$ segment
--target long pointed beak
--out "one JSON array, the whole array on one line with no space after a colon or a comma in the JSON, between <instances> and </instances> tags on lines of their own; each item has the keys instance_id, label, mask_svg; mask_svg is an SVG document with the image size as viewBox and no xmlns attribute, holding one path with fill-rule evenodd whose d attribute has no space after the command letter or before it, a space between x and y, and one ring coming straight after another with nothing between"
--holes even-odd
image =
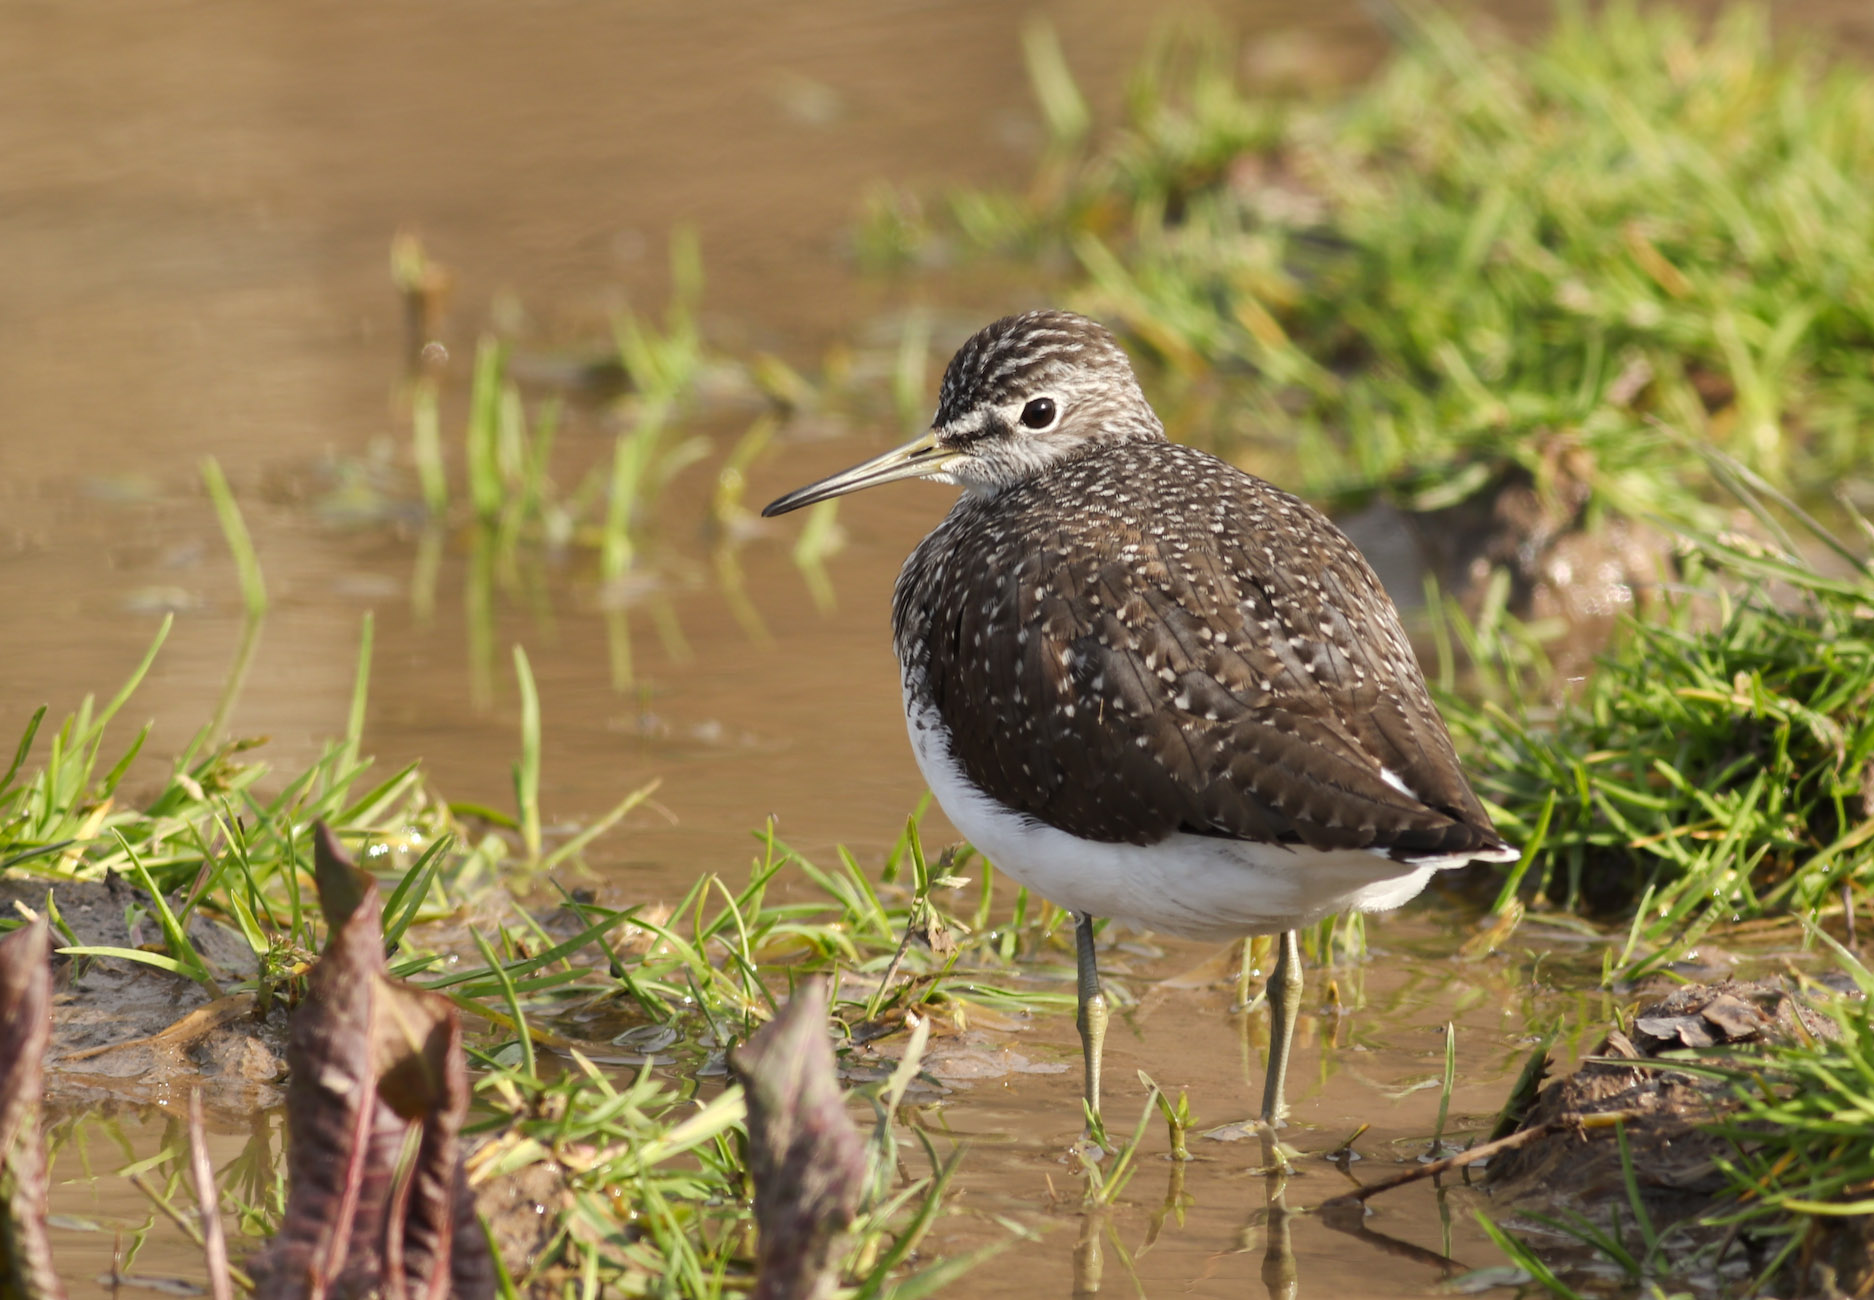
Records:
<instances>
[{"instance_id":1,"label":"long pointed beak","mask_svg":"<svg viewBox=\"0 0 1874 1300\"><path fill-rule=\"evenodd\" d=\"M962 455L958 451L941 447L933 430L900 447L782 496L766 506L760 513L765 517L773 517L805 506L870 487L902 479L928 477L940 473Z\"/></svg>"}]
</instances>

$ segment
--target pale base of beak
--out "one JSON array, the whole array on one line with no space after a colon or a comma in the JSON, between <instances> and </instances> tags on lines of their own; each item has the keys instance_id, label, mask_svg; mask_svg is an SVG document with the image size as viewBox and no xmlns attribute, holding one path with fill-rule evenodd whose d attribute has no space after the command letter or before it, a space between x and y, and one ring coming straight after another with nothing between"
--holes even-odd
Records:
<instances>
[{"instance_id":1,"label":"pale base of beak","mask_svg":"<svg viewBox=\"0 0 1874 1300\"><path fill-rule=\"evenodd\" d=\"M764 517L772 517L832 498L893 481L912 478L925 478L950 481L945 469L963 456L963 452L940 446L934 429L910 442L857 465L784 495L764 507L761 513Z\"/></svg>"}]
</instances>

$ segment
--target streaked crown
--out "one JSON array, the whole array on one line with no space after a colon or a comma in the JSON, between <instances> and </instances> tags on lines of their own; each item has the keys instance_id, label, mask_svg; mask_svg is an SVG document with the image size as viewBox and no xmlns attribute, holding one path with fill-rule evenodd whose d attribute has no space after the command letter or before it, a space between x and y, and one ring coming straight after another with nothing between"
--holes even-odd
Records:
<instances>
[{"instance_id":1,"label":"streaked crown","mask_svg":"<svg viewBox=\"0 0 1874 1300\"><path fill-rule=\"evenodd\" d=\"M1045 310L999 319L966 342L946 368L937 414L929 431L901 446L779 497L762 510L769 517L884 483L917 477L961 486L974 496L990 497L1100 446L1123 442L1164 441L1164 430L1140 389L1127 357L1104 326L1068 312Z\"/></svg>"},{"instance_id":2,"label":"streaked crown","mask_svg":"<svg viewBox=\"0 0 1874 1300\"><path fill-rule=\"evenodd\" d=\"M939 447L965 453L946 467L947 477L967 488L991 493L1101 444L1140 439L1164 439L1164 430L1140 388L1127 356L1106 328L1086 317L1060 310L1038 310L997 320L967 341L952 358L944 377L932 432Z\"/></svg>"}]
</instances>

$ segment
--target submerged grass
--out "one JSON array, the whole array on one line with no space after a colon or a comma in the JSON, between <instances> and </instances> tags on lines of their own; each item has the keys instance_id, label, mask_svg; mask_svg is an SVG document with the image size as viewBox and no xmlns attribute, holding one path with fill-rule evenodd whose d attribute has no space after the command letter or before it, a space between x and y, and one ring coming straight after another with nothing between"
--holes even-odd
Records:
<instances>
[{"instance_id":1,"label":"submerged grass","mask_svg":"<svg viewBox=\"0 0 1874 1300\"><path fill-rule=\"evenodd\" d=\"M444 420L442 373L418 370L406 385L414 474L401 501L389 487L375 509L378 519L422 518L411 585L413 608L426 621L435 611L444 558L453 537L468 551L464 594L474 703L491 704L498 680L497 609L503 599L525 607L543 625L550 623L554 575L570 572L604 623L612 685L623 693L644 686L637 643L647 619L669 662L683 662L691 653L678 613L679 597L706 572L752 644L772 639L742 576L742 550L765 530L745 498L751 469L777 448L797 421L821 436L861 411L867 421L913 418L925 400L930 323L918 314L905 321L895 347L867 354L862 379L849 349L834 348L820 374L805 375L774 356L730 357L709 346L699 322L703 277L700 247L692 232L677 230L670 243L672 294L660 320L626 310L615 317L604 372L618 376L619 392L609 394L578 388L579 375L489 334L477 346L462 420ZM843 541L831 507L814 512L790 553L811 600L825 612L835 603L826 561ZM680 475L705 462L714 482L694 491L704 519L672 525L670 500ZM594 424L609 435L609 446L586 435ZM684 544L698 539L707 547L700 557Z\"/></svg>"},{"instance_id":2,"label":"submerged grass","mask_svg":"<svg viewBox=\"0 0 1874 1300\"><path fill-rule=\"evenodd\" d=\"M671 240L672 297L661 325L626 310L614 321L614 349L629 392L619 405L623 427L614 437L614 454L568 490L554 479L554 451L564 405L556 395L538 403L531 416L511 369L510 347L489 336L477 344L459 455L447 455L439 411L439 377L418 375L411 392L412 454L427 511L439 521L447 516L455 499L450 483L459 481L471 518L497 534L507 552L523 541L557 547L581 541L604 553L609 570L629 563L633 534L670 478L705 452L707 444L695 438L673 438L673 418L694 399L698 383L710 363L696 319L702 284L701 252L693 232L679 230Z\"/></svg>"},{"instance_id":3,"label":"submerged grass","mask_svg":"<svg viewBox=\"0 0 1874 1300\"><path fill-rule=\"evenodd\" d=\"M749 1289L752 1252L740 1090L720 1083L725 1052L773 1015L786 983L809 972L832 971L846 991L835 1012L853 1041L875 1042L936 1011L959 1019L972 1003L1049 1002L1002 952L1009 942L1038 944L1057 926L1058 915L1017 904L1032 920L1017 932L979 927L942 904L968 897L947 861L927 865L912 822L884 874L910 874L909 884L875 885L849 855L823 871L766 832L760 857L739 889L708 873L675 905L603 909L567 893L559 920L490 901L508 867L547 863L537 842L537 736L516 765L518 846L493 833L474 846L448 805L426 794L415 766L348 803L338 787L362 772L344 741L272 799L256 794L266 770L237 744L168 777L149 804L132 808L118 790L143 737L107 772L99 771L104 727L125 703L136 680L102 712L87 703L54 734L47 766L22 778L41 717L31 719L0 795L0 859L43 880L55 924L59 885L119 872L131 883L133 903L159 922L162 950L66 946L67 957L128 959L203 983L211 994L292 1000L321 935L311 900L309 822L326 815L388 885L384 931L394 973L447 996L469 1015L483 1145L474 1163L477 1184L538 1165L564 1180L566 1208L512 1279L517 1294L592 1282L620 1294L739 1295ZM923 1272L906 1272L907 1253L930 1224L955 1157L928 1146L923 1173L899 1178L897 1139L879 1138L874 1192L854 1229L845 1271L866 1295L915 1295L956 1276L969 1260L923 1261ZM230 979L198 954L184 924L194 914L247 934L258 962L253 979ZM277 1181L251 1187L252 1151L223 1171L224 1193L244 1225L263 1233L280 1213ZM186 1147L177 1135L127 1175L167 1169L164 1179L138 1183L163 1205L180 1195ZM918 1034L886 1087L860 1089L878 1103L883 1134L917 1068ZM994 893L986 870L969 915L981 919ZM590 827L554 852L589 843Z\"/></svg>"},{"instance_id":4,"label":"submerged grass","mask_svg":"<svg viewBox=\"0 0 1874 1300\"><path fill-rule=\"evenodd\" d=\"M428 525L419 549L412 599L420 614L433 609L445 534L454 525L469 533L468 611L475 699L484 705L492 699L496 594L501 591L538 605L544 586L539 569L545 557L570 553L590 558L605 620L614 685L623 691L636 683L628 608L647 603L671 656L683 658L683 638L666 595L672 580L647 561L647 537L656 520L658 504L677 475L711 453L711 440L684 427L706 377L720 366L704 345L697 317L702 285L701 254L694 232L679 231L671 239L672 296L661 324L626 310L614 321L613 353L628 391L611 405L611 453L584 467L574 483L561 482L567 457L556 456L566 412L559 394L529 405L516 378L509 344L484 336L476 350L462 433L453 450L444 432L440 375L420 372L410 384L411 455ZM725 506L717 525L731 517Z\"/></svg>"},{"instance_id":5,"label":"submerged grass","mask_svg":"<svg viewBox=\"0 0 1874 1300\"><path fill-rule=\"evenodd\" d=\"M537 1166L564 1185L565 1208L513 1278L516 1295L594 1283L618 1294L741 1295L749 1288L752 1254L741 1092L722 1083L724 1054L773 1015L787 983L807 973L832 972L842 990L835 1020L852 1042L875 1043L936 1012L961 1021L971 1005L1046 1005L1062 999L1017 969L1004 949L1047 942L1059 915L1018 901L1025 925L980 927L995 888L985 868L979 884L949 874L949 861L927 864L912 821L884 873L909 883L876 885L848 854L835 869L816 868L767 832L746 882L736 888L707 873L673 906L599 907L567 893L558 919L490 901L508 866L546 860L528 844L537 760L526 743L517 769L519 853L470 843L446 804L425 794L414 766L353 803L321 790L358 773L336 767L343 743L271 800L254 793L266 772L236 745L171 778L145 808L123 807L115 792L132 753L100 777L96 764L104 727L125 699L94 715L88 703L55 734L50 765L20 781L40 719L32 719L0 799L3 860L44 880L54 923L60 883L120 872L132 883L132 904L158 920L163 950L66 946L67 957L129 959L202 983L212 994L292 1001L320 934L311 900L309 821L325 814L388 884L384 932L394 974L447 996L469 1015L480 1131L487 1139L473 1162L477 1185ZM916 1295L957 1276L970 1260L922 1260L923 1272L906 1272L907 1254L930 1224L956 1157L926 1143L923 1173L903 1175L896 1138L879 1138L873 1192L853 1230L845 1270L865 1295ZM198 954L184 924L194 914L247 934L258 961L253 979L230 979ZM278 1185L236 1186L256 1162L251 1152L224 1171L224 1194L253 1231L278 1221ZM858 1091L879 1103L881 1134L889 1131L923 1043L917 1032L888 1084ZM128 1173L168 1168L162 1187L139 1183L162 1204L182 1194L180 1138Z\"/></svg>"},{"instance_id":6,"label":"submerged grass","mask_svg":"<svg viewBox=\"0 0 1874 1300\"><path fill-rule=\"evenodd\" d=\"M875 882L849 853L825 869L795 854L769 830L744 884L705 873L676 904L606 908L567 890L557 912L535 913L515 904L505 886L570 865L650 792L637 789L592 824L553 843L543 829L538 697L525 651L513 659L523 702L513 812L446 802L430 792L416 763L372 783L371 760L359 755L373 639L366 620L347 730L305 770L279 782L245 741L215 743L208 729L154 779L140 774L147 727L112 762L106 734L158 656L170 628L167 620L125 687L100 710L90 698L46 737L44 708L30 717L0 782L0 870L44 884L43 906L73 960L124 960L199 983L210 997L246 999L261 1018L297 1001L324 926L312 901L310 830L326 821L385 884L384 934L393 974L448 997L469 1016L481 1129L480 1180L532 1166L564 1182L567 1209L512 1283L519 1290L602 1287L627 1294L735 1295L748 1291L752 1257L741 1092L725 1082L725 1053L769 1019L792 980L814 972L835 977L835 1026L851 1051L915 1029L889 1081L857 1090L880 1107L873 1192L852 1235L845 1273L865 1296L920 1295L957 1276L974 1258L910 1262L957 1158L926 1143L922 1172L906 1172L893 1126L933 1015L961 1025L975 1006L1031 1008L1069 1003L1051 969L1037 979L1017 960L1062 953L1061 912L1018 893L1004 921L990 870L966 879L952 856L927 861L913 817ZM116 877L129 930L145 915L161 940L139 947L77 943L59 913L60 890ZM254 1182L252 1152L223 1172L223 1194L252 1231L278 1222L278 1179ZM253 965L236 970L205 957L194 936L207 921L244 937ZM163 1186L139 1182L163 1206L184 1187L179 1140L126 1176L171 1164Z\"/></svg>"}]
</instances>

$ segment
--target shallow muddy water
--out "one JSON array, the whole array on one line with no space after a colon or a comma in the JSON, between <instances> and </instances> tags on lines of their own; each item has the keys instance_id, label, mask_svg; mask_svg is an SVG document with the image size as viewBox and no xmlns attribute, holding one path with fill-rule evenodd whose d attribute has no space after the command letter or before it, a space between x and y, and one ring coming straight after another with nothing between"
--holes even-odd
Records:
<instances>
[{"instance_id":1,"label":"shallow muddy water","mask_svg":"<svg viewBox=\"0 0 1874 1300\"><path fill-rule=\"evenodd\" d=\"M1090 1214L1080 1209L1084 1182L1068 1150L1078 1135L1079 1048L1069 1018L985 1015L961 1034L939 1030L927 1055L928 1072L949 1089L941 1100L910 1112L944 1150L961 1141L969 1152L930 1248L958 1252L1006 1239L1009 1220L1037 1235L1014 1243L958 1290L971 1296L1129 1294L1420 1296L1452 1276L1501 1263L1472 1215L1485 1199L1462 1178L1413 1186L1376 1198L1365 1217L1315 1213L1322 1201L1427 1155L1435 1132L1448 1022L1456 1031L1456 1072L1445 1136L1459 1144L1487 1130L1535 1040L1531 1030L1562 1012L1593 1024L1608 1008L1531 977L1523 956L1460 964L1449 955L1455 933L1468 929L1449 907L1435 905L1371 924L1372 959L1364 966L1312 973L1291 1079L1293 1173L1280 1182L1261 1175L1265 1157L1255 1137L1235 1133L1259 1099L1266 1018L1233 1012L1234 967L1217 951L1116 932L1102 959L1108 975L1138 1002L1116 1018L1107 1048L1108 1118L1115 1132L1131 1132L1145 1097L1135 1075L1143 1069L1174 1096L1186 1090L1196 1116L1190 1164L1171 1162L1162 1121L1151 1120L1138 1170L1112 1208ZM55 1243L74 1281L105 1277L116 1257L147 1284L200 1276L191 1249L143 1195L110 1178L92 1184L84 1172L157 1157L184 1137L164 1109L127 1107L83 1119L54 1116ZM213 1147L216 1166L278 1159L278 1124L242 1129L222 1115ZM1364 1124L1345 1169L1325 1158ZM1580 946L1531 924L1528 942Z\"/></svg>"},{"instance_id":2,"label":"shallow muddy water","mask_svg":"<svg viewBox=\"0 0 1874 1300\"><path fill-rule=\"evenodd\" d=\"M543 697L545 812L562 824L590 818L655 777L658 801L589 854L609 902L672 896L704 869L739 878L763 820L821 861L838 842L874 862L923 792L905 743L886 624L890 586L903 555L948 507L949 489L909 484L849 501L826 608L787 556L798 525L783 520L739 547L743 602L723 586L700 520L720 454L747 420L731 409L713 426L717 455L686 472L661 510L680 654L641 605L630 614L637 685L614 690L596 578L585 561L546 565L532 587L499 595L485 624L465 597L474 560L457 537L441 539L431 605L409 512L372 489L392 463L407 502L407 421L396 400L405 340L386 265L392 234L410 228L456 273L442 334L452 353L444 428L457 429L473 339L494 319L541 365L600 353L615 308L662 309L666 233L679 222L699 229L707 275L704 327L725 349L768 349L803 365L939 290L858 280L839 251L869 184L1020 183L1041 137L1019 55L1023 10L1002 4L289 6L118 2L99 7L11 6L0 19L0 241L9 265L0 321L0 578L16 609L0 665L0 715L16 727L43 701L55 717L127 676L167 609L177 629L118 729L154 720L149 755L172 755L212 713L235 651L241 614L234 574L196 468L210 454L229 471L275 600L231 731L271 737L272 761L291 770L344 728L361 617L377 618L367 749L392 767L418 757L448 797L506 806L518 718L507 647L525 644ZM1486 1123L1520 1065L1537 1008L1521 961L1455 966L1449 914L1424 907L1373 928L1374 964L1341 977L1347 1015L1305 1023L1293 1141L1306 1154L1331 1149L1363 1121L1368 1164L1417 1156L1433 1130L1445 1022L1459 1026L1454 1131ZM1154 1153L1104 1226L1100 1289L1153 1294L1419 1295L1442 1279L1437 1253L1477 1268L1500 1262L1471 1219L1465 1191L1416 1188L1377 1203L1366 1227L1413 1250L1269 1211L1251 1142L1208 1142L1183 1178L1190 1205L1141 1250L1171 1171ZM995 1238L1002 1214L1040 1228L961 1289L969 1295L1068 1294L1091 1287L1076 1185L1063 1160L1078 1088L1073 1028L1063 1016L1014 1030L1010 1050L1063 1070L970 1080L931 1118L972 1145L958 1206L935 1240L958 1249ZM1187 1087L1205 1128L1247 1116L1260 1068L1223 984L1158 984L1215 954L1171 944L1158 957L1114 954L1144 1003L1111 1037L1108 1074L1124 1081L1143 1065L1172 1091ZM1383 32L1360 3L1230 5L1225 17L1329 76L1356 76L1383 48ZM1109 111L1155 17L1149 6L1066 0L1044 7L1094 104ZM752 469L746 499L755 505L883 445L868 435L789 443ZM141 1223L147 1209L87 1184L70 1148L58 1168L60 1213ZM1779 5L1778 19L1865 46L1874 24L1858 0ZM561 440L568 466L591 464L610 444L602 411L584 410ZM110 1263L95 1231L62 1232L76 1295ZM1286 1190L1290 1210L1317 1203L1345 1177L1309 1154ZM197 1276L177 1237L159 1229L136 1272ZM962 291L962 321L1029 304L977 283ZM160 1123L122 1120L139 1157L161 1145ZM1511 23L1532 23L1544 5L1480 5ZM1269 1245L1290 1241L1299 1292ZM933 367L956 337L938 331Z\"/></svg>"}]
</instances>

